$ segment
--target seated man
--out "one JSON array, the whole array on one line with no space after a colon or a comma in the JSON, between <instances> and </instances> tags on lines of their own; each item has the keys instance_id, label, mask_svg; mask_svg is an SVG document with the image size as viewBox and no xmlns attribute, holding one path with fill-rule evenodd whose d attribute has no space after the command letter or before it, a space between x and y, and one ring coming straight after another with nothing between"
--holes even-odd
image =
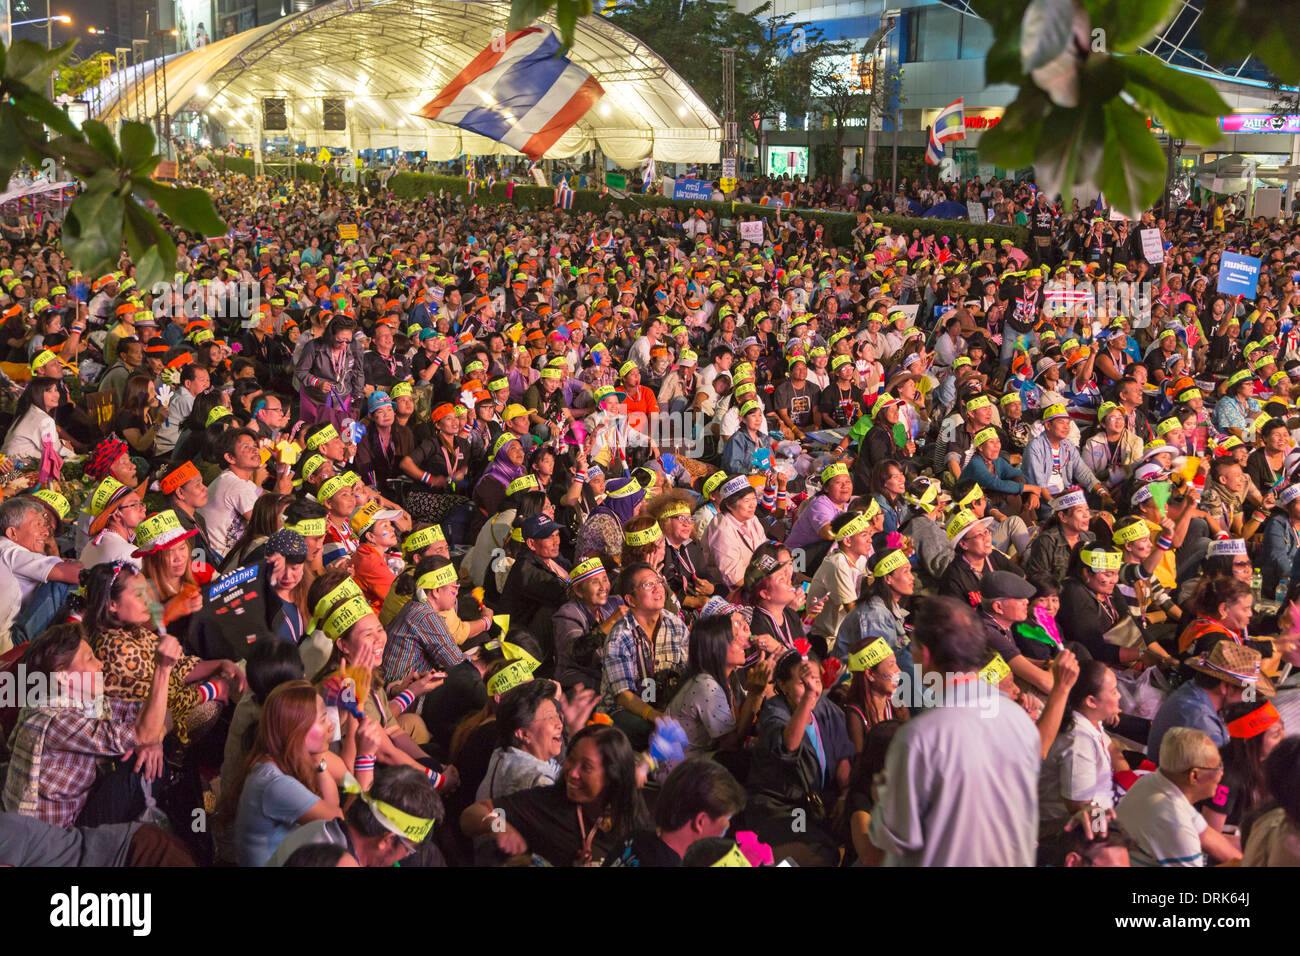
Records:
<instances>
[{"instance_id":1,"label":"seated man","mask_svg":"<svg viewBox=\"0 0 1300 956\"><path fill-rule=\"evenodd\" d=\"M166 730L168 685L171 671L182 652L178 641L169 635L161 639L156 650L152 683L145 702L103 696L102 663L90 649L80 622L53 627L32 644L25 658L30 694L33 675L45 675L45 699L28 701L10 738L12 756L3 791L3 810L34 817L64 827L130 822L144 810L143 792L135 776L142 769L150 780L160 775L163 764L161 743ZM135 755L133 770L123 765L111 775L97 780L97 764L101 758L126 758Z\"/></svg>"},{"instance_id":2,"label":"seated man","mask_svg":"<svg viewBox=\"0 0 1300 956\"><path fill-rule=\"evenodd\" d=\"M34 495L21 495L7 499L0 506L0 565L10 572L17 587L20 607L9 610L8 615L17 612L10 629L14 644L24 643L43 630L66 601L67 594L76 586L82 567L79 562L63 560L57 553L48 553L53 528L46 505Z\"/></svg>"},{"instance_id":3,"label":"seated man","mask_svg":"<svg viewBox=\"0 0 1300 956\"><path fill-rule=\"evenodd\" d=\"M1138 779L1119 802L1117 809L1118 822L1134 841L1131 859L1135 866L1203 866L1205 852L1218 862L1241 858L1241 851L1233 846L1223 834L1209 826L1204 817L1195 810L1195 803L1212 797L1222 777L1224 766L1218 750L1208 734L1186 727L1174 727L1164 734L1159 751L1159 769Z\"/></svg>"},{"instance_id":4,"label":"seated man","mask_svg":"<svg viewBox=\"0 0 1300 956\"><path fill-rule=\"evenodd\" d=\"M445 818L442 801L432 783L415 768L389 766L377 770L370 789L353 800L342 817L309 822L292 830L268 860L267 866L280 867L299 848L316 845L342 846L363 867L391 867L415 853L424 858L425 865L443 865L441 854L429 838L435 825Z\"/></svg>"}]
</instances>

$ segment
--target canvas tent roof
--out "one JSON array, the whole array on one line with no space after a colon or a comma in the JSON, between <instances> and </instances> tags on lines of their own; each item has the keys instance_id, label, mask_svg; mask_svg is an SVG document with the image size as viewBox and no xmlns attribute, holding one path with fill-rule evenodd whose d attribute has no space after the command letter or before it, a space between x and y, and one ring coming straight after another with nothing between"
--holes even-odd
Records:
<instances>
[{"instance_id":1,"label":"canvas tent roof","mask_svg":"<svg viewBox=\"0 0 1300 956\"><path fill-rule=\"evenodd\" d=\"M185 109L202 111L225 128L234 141L252 143L267 135L287 135L312 147L426 149L431 160L450 160L464 153L484 155L513 153L492 140L413 115L439 92L475 55L504 33L510 3L493 0L335 0L166 59L167 111L174 115ZM546 155L559 158L579 154L597 146L619 166L630 167L650 157L666 162L717 162L721 136L720 121L694 92L653 50L602 17L580 17L570 58L595 76L606 94ZM117 73L90 92L91 114L113 125L116 120L153 116L162 97L154 75L159 59ZM328 132L323 129L322 98L343 96L347 101L347 131ZM261 131L263 97L285 97L288 131ZM553 14L540 22L554 29Z\"/></svg>"}]
</instances>

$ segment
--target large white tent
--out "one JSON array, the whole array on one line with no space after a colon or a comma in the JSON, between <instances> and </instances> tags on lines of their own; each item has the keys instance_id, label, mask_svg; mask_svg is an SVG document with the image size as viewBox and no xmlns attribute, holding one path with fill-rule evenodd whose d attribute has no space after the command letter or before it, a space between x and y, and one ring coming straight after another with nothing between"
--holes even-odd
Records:
<instances>
[{"instance_id":1,"label":"large white tent","mask_svg":"<svg viewBox=\"0 0 1300 956\"><path fill-rule=\"evenodd\" d=\"M173 116L187 109L204 113L238 142L255 143L266 137L286 135L313 148L426 150L430 160L450 160L462 155L509 155L513 152L495 141L414 115L505 29L510 3L499 0L334 0L166 60L166 112ZM717 162L721 136L720 121L683 80L651 49L601 16L580 18L570 58L593 75L606 91L602 98L546 155L559 159L598 148L619 166L630 167L652 156L660 162ZM155 113L161 86L157 60L115 74L91 93L91 114L109 124ZM262 99L284 97L289 130L262 130ZM322 100L338 96L347 99L346 131L324 131ZM540 22L555 30L552 14Z\"/></svg>"}]
</instances>

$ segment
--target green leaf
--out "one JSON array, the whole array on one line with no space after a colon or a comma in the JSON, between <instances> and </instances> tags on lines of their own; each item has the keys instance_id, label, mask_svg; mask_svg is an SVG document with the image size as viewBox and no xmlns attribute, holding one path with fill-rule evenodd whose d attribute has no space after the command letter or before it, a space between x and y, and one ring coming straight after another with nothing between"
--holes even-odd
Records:
<instances>
[{"instance_id":1,"label":"green leaf","mask_svg":"<svg viewBox=\"0 0 1300 956\"><path fill-rule=\"evenodd\" d=\"M1006 110L1000 123L982 135L978 148L981 159L1009 169L1016 169L1033 165L1037 146L1043 127L1043 122L1052 107L1044 93L1031 83L1026 83L1017 98Z\"/></svg>"},{"instance_id":2,"label":"green leaf","mask_svg":"<svg viewBox=\"0 0 1300 956\"><path fill-rule=\"evenodd\" d=\"M129 121L122 123L119 135L121 145L120 166L139 175L147 175L156 167L159 157L153 155L156 141L152 128L144 123Z\"/></svg>"},{"instance_id":3,"label":"green leaf","mask_svg":"<svg viewBox=\"0 0 1300 956\"><path fill-rule=\"evenodd\" d=\"M44 90L54 69L69 58L76 41L70 40L55 49L48 49L43 45L27 40L19 40L10 47L5 64L3 77L4 85L11 93L15 92L15 86L20 85L32 91Z\"/></svg>"},{"instance_id":4,"label":"green leaf","mask_svg":"<svg viewBox=\"0 0 1300 956\"><path fill-rule=\"evenodd\" d=\"M1088 99L1106 101L1118 96L1127 81L1128 72L1126 68L1128 61L1104 54L1092 54L1084 61L1081 72L1080 84Z\"/></svg>"},{"instance_id":5,"label":"green leaf","mask_svg":"<svg viewBox=\"0 0 1300 956\"><path fill-rule=\"evenodd\" d=\"M1022 69L1028 73L1045 65L1065 51L1071 39L1075 10L1072 0L1031 0L1024 14L1020 34L1020 49Z\"/></svg>"},{"instance_id":6,"label":"green leaf","mask_svg":"<svg viewBox=\"0 0 1300 956\"><path fill-rule=\"evenodd\" d=\"M163 213L179 227L210 237L224 234L227 226L217 213L209 192L200 188L173 187L150 180L133 180L133 188L136 194L156 202Z\"/></svg>"},{"instance_id":7,"label":"green leaf","mask_svg":"<svg viewBox=\"0 0 1300 956\"><path fill-rule=\"evenodd\" d=\"M1165 184L1167 162L1163 151L1146 125L1145 118L1122 100L1114 99L1105 105L1105 141L1100 186L1108 202L1131 219L1135 219L1159 200Z\"/></svg>"},{"instance_id":8,"label":"green leaf","mask_svg":"<svg viewBox=\"0 0 1300 956\"><path fill-rule=\"evenodd\" d=\"M1104 106L1099 101L1087 100L1077 108L1054 107L1044 121L1035 162L1036 180L1049 195L1059 193L1066 196L1075 184L1095 188L1097 170L1101 163L1106 134Z\"/></svg>"},{"instance_id":9,"label":"green leaf","mask_svg":"<svg viewBox=\"0 0 1300 956\"><path fill-rule=\"evenodd\" d=\"M1171 136L1210 146L1222 137L1217 119L1231 110L1209 81L1173 69L1157 58L1148 56L1134 56L1123 58L1129 77L1124 90L1165 127Z\"/></svg>"},{"instance_id":10,"label":"green leaf","mask_svg":"<svg viewBox=\"0 0 1300 956\"><path fill-rule=\"evenodd\" d=\"M72 263L80 270L91 275L100 275L114 270L121 250L125 199L117 193L118 181L110 170L102 170L86 181L86 190L72 201L64 221L62 244Z\"/></svg>"},{"instance_id":11,"label":"green leaf","mask_svg":"<svg viewBox=\"0 0 1300 956\"><path fill-rule=\"evenodd\" d=\"M97 120L88 120L82 123L82 132L88 142L101 156L106 164L115 167L119 166L120 154L115 139L105 124Z\"/></svg>"},{"instance_id":12,"label":"green leaf","mask_svg":"<svg viewBox=\"0 0 1300 956\"><path fill-rule=\"evenodd\" d=\"M174 272L176 260L176 249L173 241L153 214L133 200L128 200L125 209L125 236L128 250L136 267L136 279L141 289L151 289L155 284L165 280Z\"/></svg>"},{"instance_id":13,"label":"green leaf","mask_svg":"<svg viewBox=\"0 0 1300 956\"><path fill-rule=\"evenodd\" d=\"M22 160L25 151L17 122L16 110L10 105L0 104L0 189L6 188L15 169Z\"/></svg>"},{"instance_id":14,"label":"green leaf","mask_svg":"<svg viewBox=\"0 0 1300 956\"><path fill-rule=\"evenodd\" d=\"M76 129L65 111L52 103L42 95L28 92L14 96L14 105L29 116L45 124L57 132L66 135L76 135Z\"/></svg>"},{"instance_id":15,"label":"green leaf","mask_svg":"<svg viewBox=\"0 0 1300 956\"><path fill-rule=\"evenodd\" d=\"M84 178L94 175L98 170L109 167L101 153L83 138L77 135L58 137L49 144L50 150L62 158L66 166L80 177Z\"/></svg>"},{"instance_id":16,"label":"green leaf","mask_svg":"<svg viewBox=\"0 0 1300 956\"><path fill-rule=\"evenodd\" d=\"M1089 12L1092 28L1105 31L1101 39L1105 53L1132 53L1159 34L1162 28L1172 20L1182 5L1175 0L1083 0L1083 6Z\"/></svg>"},{"instance_id":17,"label":"green leaf","mask_svg":"<svg viewBox=\"0 0 1300 956\"><path fill-rule=\"evenodd\" d=\"M581 3L577 0L558 0L556 7L556 22L560 29L561 41L561 55L567 52L573 42L576 29L576 23L581 11Z\"/></svg>"},{"instance_id":18,"label":"green leaf","mask_svg":"<svg viewBox=\"0 0 1300 956\"><path fill-rule=\"evenodd\" d=\"M513 31L525 28L541 17L551 6L555 5L556 0L512 0L507 29Z\"/></svg>"}]
</instances>

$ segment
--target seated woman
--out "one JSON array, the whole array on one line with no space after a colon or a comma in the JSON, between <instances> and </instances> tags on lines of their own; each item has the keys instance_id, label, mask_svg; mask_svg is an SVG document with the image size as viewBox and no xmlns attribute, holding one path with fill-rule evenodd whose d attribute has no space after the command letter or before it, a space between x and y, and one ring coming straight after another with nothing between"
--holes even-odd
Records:
<instances>
[{"instance_id":1,"label":"seated woman","mask_svg":"<svg viewBox=\"0 0 1300 956\"><path fill-rule=\"evenodd\" d=\"M724 583L730 591L743 585L745 572L756 549L768 539L767 532L756 516L758 498L756 490L746 477L742 475L728 479L721 487L722 498L718 515L709 525L704 538L704 550L712 566L720 572Z\"/></svg>"},{"instance_id":2,"label":"seated woman","mask_svg":"<svg viewBox=\"0 0 1300 956\"><path fill-rule=\"evenodd\" d=\"M166 417L167 408L159 403L155 383L150 375L143 373L134 373L126 381L121 404L109 427L110 432L120 435L131 446L132 452L146 459L153 459L155 441L158 431Z\"/></svg>"},{"instance_id":3,"label":"seated woman","mask_svg":"<svg viewBox=\"0 0 1300 956\"><path fill-rule=\"evenodd\" d=\"M739 607L728 605L729 612L712 614L697 621L690 633L687 665L677 689L664 714L682 725L688 741L684 756L715 756L720 752L739 752L751 732L773 672L773 662L768 658L761 658L748 669L743 683L744 695L740 694L739 670L747 664L751 638L748 622ZM742 779L748 767L747 761L720 759Z\"/></svg>"},{"instance_id":4,"label":"seated woman","mask_svg":"<svg viewBox=\"0 0 1300 956\"><path fill-rule=\"evenodd\" d=\"M1115 645L1106 641L1104 635L1130 616L1128 601L1116 588L1122 559L1119 550L1083 547L1073 558L1060 598L1061 607L1057 619L1063 641L1081 643L1095 659L1111 665L1128 664L1145 657L1154 664L1154 656L1167 656L1153 650L1151 656L1136 647Z\"/></svg>"},{"instance_id":5,"label":"seated woman","mask_svg":"<svg viewBox=\"0 0 1300 956\"><path fill-rule=\"evenodd\" d=\"M150 608L151 594L147 578L128 562L118 561L93 567L86 574L86 608L83 620L91 646L104 665L104 691L107 696L131 700L144 700L148 697L152 676L152 663L160 638L154 630ZM170 673L167 703L177 736L183 744L215 727L224 702L237 699L246 686L242 671L230 660L203 660L187 655L178 660Z\"/></svg>"},{"instance_id":6,"label":"seated woman","mask_svg":"<svg viewBox=\"0 0 1300 956\"><path fill-rule=\"evenodd\" d=\"M565 689L574 687L599 688L602 671L600 656L613 628L627 612L627 607L620 596L613 594L608 574L600 558L590 558L576 565L569 573L569 600L558 609L555 615L555 678Z\"/></svg>"},{"instance_id":7,"label":"seated woman","mask_svg":"<svg viewBox=\"0 0 1300 956\"><path fill-rule=\"evenodd\" d=\"M819 666L793 650L782 656L775 666L773 681L778 692L766 701L760 713L747 790L750 798L746 814L762 841L772 844L775 857L793 856L800 865L833 866L839 859L839 840L829 831L836 804L847 784L854 751L848 737L842 711L823 694ZM806 831L791 833L792 811L805 810Z\"/></svg>"},{"instance_id":8,"label":"seated woman","mask_svg":"<svg viewBox=\"0 0 1300 956\"><path fill-rule=\"evenodd\" d=\"M903 678L895 653L883 637L859 639L849 647L848 670L851 676L844 708L847 733L855 752L861 754L871 729L881 723L908 720L909 712L906 706L894 702L894 695Z\"/></svg>"},{"instance_id":9,"label":"seated woman","mask_svg":"<svg viewBox=\"0 0 1300 956\"><path fill-rule=\"evenodd\" d=\"M572 740L556 784L523 790L498 799L479 800L461 814L461 830L469 837L491 836L498 857L535 853L555 866L597 866L605 857L616 852L633 831L650 823L638 790L635 754L623 732L606 724L584 727Z\"/></svg>"},{"instance_id":10,"label":"seated woman","mask_svg":"<svg viewBox=\"0 0 1300 956\"><path fill-rule=\"evenodd\" d=\"M972 479L979 485L994 504L1005 512L1019 513L1024 520L1031 521L1037 513L1042 492L1040 487L1027 483L1024 473L1001 456L1001 442L996 429L989 427L981 430L972 438L977 450L962 472L958 480Z\"/></svg>"},{"instance_id":11,"label":"seated woman","mask_svg":"<svg viewBox=\"0 0 1300 956\"><path fill-rule=\"evenodd\" d=\"M291 496L267 492L258 497L251 512L248 524L241 535L231 546L220 567L223 574L261 562L264 558L266 540L281 527L283 514L293 500Z\"/></svg>"},{"instance_id":12,"label":"seated woman","mask_svg":"<svg viewBox=\"0 0 1300 956\"><path fill-rule=\"evenodd\" d=\"M259 720L253 744L232 780L222 790L222 819L234 821L236 861L240 866L262 866L294 826L317 820L341 818L339 791L326 757L334 727L324 703L310 683L303 680L291 680L277 686L268 697Z\"/></svg>"},{"instance_id":13,"label":"seated woman","mask_svg":"<svg viewBox=\"0 0 1300 956\"><path fill-rule=\"evenodd\" d=\"M163 607L162 622L169 632L185 637L188 633L192 615L203 608L202 593L194 576L191 560L191 543L198 530L184 530L175 511L169 510L147 517L136 529L135 540L137 548L133 555L140 558L143 572L152 588L154 596Z\"/></svg>"},{"instance_id":14,"label":"seated woman","mask_svg":"<svg viewBox=\"0 0 1300 956\"><path fill-rule=\"evenodd\" d=\"M1208 654L1216 643L1225 640L1247 645L1261 653L1264 668L1271 671L1280 660L1280 651L1272 640L1248 640L1247 633L1253 609L1253 593L1246 583L1234 577L1217 577L1203 579L1193 601L1196 613L1179 635L1177 646L1179 657L1197 657Z\"/></svg>"},{"instance_id":15,"label":"seated woman","mask_svg":"<svg viewBox=\"0 0 1300 956\"><path fill-rule=\"evenodd\" d=\"M1264 780L1268 793L1279 806L1257 818L1246 837L1246 842L1241 865L1252 867L1292 867L1300 865L1300 794L1294 785L1300 774L1300 738L1294 736L1285 739L1274 749L1264 765Z\"/></svg>"},{"instance_id":16,"label":"seated woman","mask_svg":"<svg viewBox=\"0 0 1300 956\"><path fill-rule=\"evenodd\" d=\"M414 673L392 688L394 696L390 698L380 670L387 639L385 631L355 582L349 577L322 575L312 586L307 600L323 621L323 633L333 644L333 651L323 667L312 679L317 686L328 690L350 679L356 704L365 715L379 724L385 732L374 755L378 764L410 766L422 770L439 789L454 789L457 779L454 768L442 768L422 751L404 725L427 742L428 734L418 714L404 714L418 698L443 682L444 675L438 672ZM429 589L432 581L421 585Z\"/></svg>"},{"instance_id":17,"label":"seated woman","mask_svg":"<svg viewBox=\"0 0 1300 956\"><path fill-rule=\"evenodd\" d=\"M53 455L65 459L75 457L76 451L60 437L53 415L62 401L63 385L59 378L33 377L18 400L13 423L6 434L0 449L7 457L17 460L33 460L39 462L47 447Z\"/></svg>"},{"instance_id":18,"label":"seated woman","mask_svg":"<svg viewBox=\"0 0 1300 956\"><path fill-rule=\"evenodd\" d=\"M1045 842L1062 834L1066 822L1076 813L1091 805L1107 810L1114 807L1112 774L1130 769L1118 745L1106 734L1103 725L1119 715L1121 700L1115 675L1109 666L1092 659L1079 665L1079 676L1070 690L1060 731L1052 743L1042 767L1039 784L1040 836Z\"/></svg>"},{"instance_id":19,"label":"seated woman","mask_svg":"<svg viewBox=\"0 0 1300 956\"><path fill-rule=\"evenodd\" d=\"M843 662L848 663L850 646L882 636L897 658L898 669L910 675L913 665L908 628L905 623L915 586L913 574L905 553L899 549L891 549L873 556L873 577L870 583L864 577L858 605L839 626L832 654Z\"/></svg>"},{"instance_id":20,"label":"seated woman","mask_svg":"<svg viewBox=\"0 0 1300 956\"><path fill-rule=\"evenodd\" d=\"M472 498L476 507L476 512L472 530L476 535L488 519L500 511L508 493L511 483L524 476L525 451L517 436L509 432L503 432L496 442L496 448L491 461L475 485Z\"/></svg>"},{"instance_id":21,"label":"seated woman","mask_svg":"<svg viewBox=\"0 0 1300 956\"><path fill-rule=\"evenodd\" d=\"M1228 704L1222 714L1229 736L1228 743L1220 748L1224 771L1214 795L1198 807L1211 828L1220 831L1236 847L1241 848L1241 824L1268 800L1265 778L1265 762L1286 736L1286 726L1272 701L1257 699Z\"/></svg>"},{"instance_id":22,"label":"seated woman","mask_svg":"<svg viewBox=\"0 0 1300 956\"><path fill-rule=\"evenodd\" d=\"M485 774L477 789L476 800L498 799L519 791L554 784L559 775L565 746L565 721L556 697L556 684L552 681L534 679L505 691L497 702L495 726L498 738L498 747L492 754Z\"/></svg>"},{"instance_id":23,"label":"seated woman","mask_svg":"<svg viewBox=\"0 0 1300 956\"><path fill-rule=\"evenodd\" d=\"M623 526L640 512L646 497L645 489L634 478L618 478L607 481L605 499L592 512L577 534L574 549L574 559L580 560L597 555L608 557L616 563L622 563Z\"/></svg>"},{"instance_id":24,"label":"seated woman","mask_svg":"<svg viewBox=\"0 0 1300 956\"><path fill-rule=\"evenodd\" d=\"M1101 427L1085 441L1080 453L1084 462L1094 474L1111 489L1118 488L1130 475L1142 458L1143 446L1141 439L1128 427L1123 408L1111 402L1104 402L1098 410L1098 421Z\"/></svg>"},{"instance_id":25,"label":"seated woman","mask_svg":"<svg viewBox=\"0 0 1300 956\"><path fill-rule=\"evenodd\" d=\"M391 553L398 543L392 519L400 516L398 512L381 510L377 501L358 506L350 518L351 529L358 542L357 548L352 557L351 568L353 577L361 587L373 611L378 614L397 576L389 561L401 566L401 560Z\"/></svg>"}]
</instances>

